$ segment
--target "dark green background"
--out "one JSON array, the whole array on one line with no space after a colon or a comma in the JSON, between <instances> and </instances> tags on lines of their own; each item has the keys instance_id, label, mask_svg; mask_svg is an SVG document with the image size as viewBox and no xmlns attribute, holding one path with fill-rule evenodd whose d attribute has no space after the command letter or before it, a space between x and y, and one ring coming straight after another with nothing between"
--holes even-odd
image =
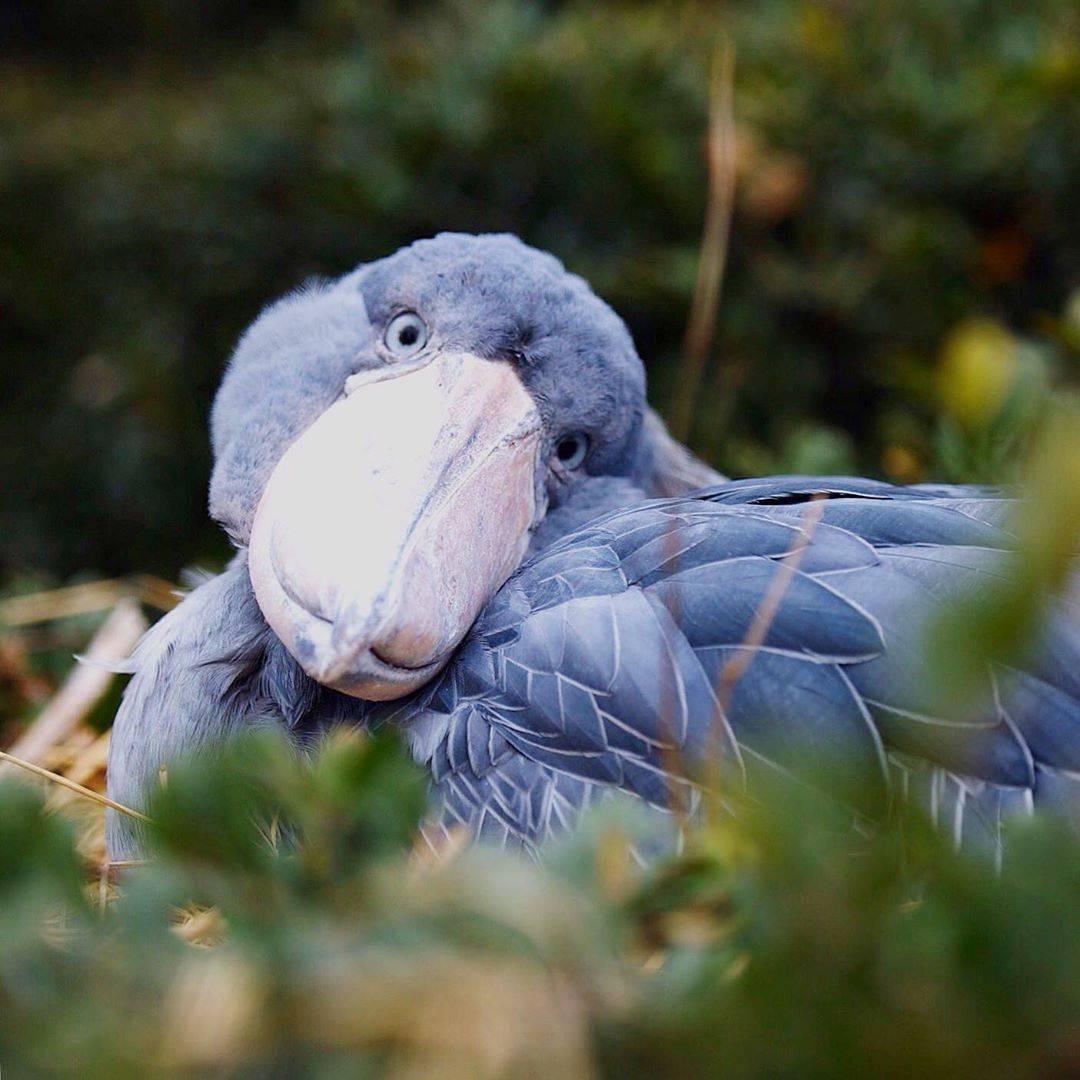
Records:
<instances>
[{"instance_id":1,"label":"dark green background","mask_svg":"<svg viewBox=\"0 0 1080 1080\"><path fill-rule=\"evenodd\" d=\"M661 408L670 400L694 276L706 195L704 148L709 60L723 34L735 43L738 185L727 281L693 445L731 473L851 468L901 479L977 474L939 418L932 387L943 341L969 317L992 317L1037 352L1050 379L1070 378L1078 359L1062 319L1080 279L1080 15L1069 0L884 0L863 4L767 0L722 4L511 3L133 2L51 0L0 7L0 476L0 579L153 569L172 576L187 561L220 557L225 547L205 518L206 410L234 339L267 300L314 275L336 273L438 229L513 230L583 272L631 324Z\"/></svg>"}]
</instances>

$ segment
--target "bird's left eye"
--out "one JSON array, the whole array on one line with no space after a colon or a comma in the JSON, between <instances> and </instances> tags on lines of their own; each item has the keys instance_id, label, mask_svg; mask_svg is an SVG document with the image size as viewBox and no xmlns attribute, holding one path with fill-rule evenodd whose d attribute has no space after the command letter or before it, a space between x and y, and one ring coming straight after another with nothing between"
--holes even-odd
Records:
<instances>
[{"instance_id":1,"label":"bird's left eye","mask_svg":"<svg viewBox=\"0 0 1080 1080\"><path fill-rule=\"evenodd\" d=\"M402 312L393 318L387 326L384 338L385 346L394 356L404 358L418 353L427 344L429 333L426 324L415 312Z\"/></svg>"},{"instance_id":2,"label":"bird's left eye","mask_svg":"<svg viewBox=\"0 0 1080 1080\"><path fill-rule=\"evenodd\" d=\"M562 468L569 471L579 468L583 463L588 452L589 446L588 437L582 433L574 433L562 437L555 446L555 457Z\"/></svg>"}]
</instances>

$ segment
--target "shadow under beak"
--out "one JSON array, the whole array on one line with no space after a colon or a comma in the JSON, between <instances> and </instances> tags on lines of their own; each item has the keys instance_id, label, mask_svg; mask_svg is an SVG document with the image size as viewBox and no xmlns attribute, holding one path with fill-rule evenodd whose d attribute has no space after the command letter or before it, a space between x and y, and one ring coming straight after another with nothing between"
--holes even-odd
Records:
<instances>
[{"instance_id":1,"label":"shadow under beak","mask_svg":"<svg viewBox=\"0 0 1080 1080\"><path fill-rule=\"evenodd\" d=\"M519 565L537 516L536 477L542 425L535 404L510 364L449 352L418 365L383 368L352 377L346 386L346 396L328 409L284 454L266 485L253 523L248 568L255 594L267 622L311 678L348 694L373 700L397 698L423 685L442 668L492 595Z\"/></svg>"}]
</instances>

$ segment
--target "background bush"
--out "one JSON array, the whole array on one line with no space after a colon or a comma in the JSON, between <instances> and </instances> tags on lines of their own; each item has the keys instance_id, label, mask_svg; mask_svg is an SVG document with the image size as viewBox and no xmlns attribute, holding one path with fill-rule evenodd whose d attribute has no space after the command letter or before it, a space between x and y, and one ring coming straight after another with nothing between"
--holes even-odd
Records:
<instances>
[{"instance_id":1,"label":"background bush","mask_svg":"<svg viewBox=\"0 0 1080 1080\"><path fill-rule=\"evenodd\" d=\"M704 145L709 62L723 36L736 45L737 196L719 330L692 443L730 473L854 469L899 479L1001 477L1032 387L1076 376L1080 321L1080 15L1071 0L881 0L871 5L782 0L711 4L390 2L202 0L199 4L44 1L3 5L0 29L9 46L0 65L0 473L0 576L153 570L172 576L186 561L219 559L225 548L205 518L207 405L235 338L266 301L313 275L335 274L437 229L514 230L586 275L632 326L661 408L668 404L694 279L706 191ZM944 419L935 387L943 364L952 396Z\"/></svg>"},{"instance_id":2,"label":"background bush","mask_svg":"<svg viewBox=\"0 0 1080 1080\"><path fill-rule=\"evenodd\" d=\"M335 274L437 229L512 229L586 275L631 323L662 409L671 404L697 263L707 189L705 141L710 64L724 40L736 47L736 197L723 303L691 441L730 473L855 469L896 478L1008 480L1026 458L1029 500L1017 521L1016 574L940 620L925 677L941 695L963 695L971 673L1023 651L1047 588L1060 588L1076 553L1080 456L1075 405L1044 415L1052 393L1076 380L1080 362L1080 14L1069 0L878 0L873 4L776 0L699 4L186 0L44 0L0 5L0 583L7 592L80 572L175 574L185 562L219 560L225 546L205 518L207 405L234 339L265 302L313 275ZM175 765L152 807L151 861L109 880L98 813L81 823L71 800L0 779L0 1069L6 1075L386 1075L1069 1076L1080 1070L1080 851L1060 821L1015 822L1003 870L950 851L946 836L906 812L851 830L850 816L804 786L781 782L752 804L731 790L689 829L684 850L640 867L626 845L655 839L640 807L612 806L535 864L483 849L429 853L415 838L426 804L424 778L394 741L337 739L303 762L274 740L252 739L214 760ZM52 691L100 617L86 608L0 627L0 747L9 745ZM114 686L48 763L76 770L100 753L116 701Z\"/></svg>"}]
</instances>

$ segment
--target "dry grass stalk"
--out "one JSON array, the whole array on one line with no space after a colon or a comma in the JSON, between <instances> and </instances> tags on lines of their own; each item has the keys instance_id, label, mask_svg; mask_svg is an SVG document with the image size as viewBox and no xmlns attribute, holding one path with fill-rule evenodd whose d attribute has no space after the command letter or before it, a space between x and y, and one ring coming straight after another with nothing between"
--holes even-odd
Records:
<instances>
[{"instance_id":1,"label":"dry grass stalk","mask_svg":"<svg viewBox=\"0 0 1080 1080\"><path fill-rule=\"evenodd\" d=\"M723 665L714 687L715 704L713 718L713 729L725 721L736 684L752 662L755 652L764 642L785 595L797 571L824 511L825 496L816 493L811 499L800 520L800 527L753 615L739 650ZM672 734L661 747L670 807L679 825L680 835L684 835L691 815L691 789L679 780L687 774L682 762L682 755ZM705 787L715 794L722 790L719 732L714 730L712 742L717 751L708 757ZM661 714L661 728L665 733L673 731L674 688L665 683ZM676 531L673 527L665 538L669 560L677 556ZM678 621L678 608L672 611L673 618Z\"/></svg>"},{"instance_id":2,"label":"dry grass stalk","mask_svg":"<svg viewBox=\"0 0 1080 1080\"><path fill-rule=\"evenodd\" d=\"M713 340L726 262L735 186L736 136L733 105L735 54L732 42L724 37L714 56L711 76L707 141L708 192L695 289L685 337L683 360L679 374L677 396L673 404L671 429L674 435L684 441L689 437L702 384L708 355Z\"/></svg>"},{"instance_id":3,"label":"dry grass stalk","mask_svg":"<svg viewBox=\"0 0 1080 1080\"><path fill-rule=\"evenodd\" d=\"M755 652L764 642L781 603L797 571L823 513L825 498L815 494L800 520L800 528L789 550L781 562L753 616L739 651L726 662L720 673L715 690L721 716L726 714L735 686L752 662Z\"/></svg>"},{"instance_id":4,"label":"dry grass stalk","mask_svg":"<svg viewBox=\"0 0 1080 1080\"><path fill-rule=\"evenodd\" d=\"M92 639L85 654L86 663L76 664L61 688L43 709L30 727L9 750L12 755L28 762L39 763L53 745L73 732L105 694L115 674L102 665L126 658L147 627L147 621L133 600L126 598L119 601Z\"/></svg>"},{"instance_id":5,"label":"dry grass stalk","mask_svg":"<svg viewBox=\"0 0 1080 1080\"><path fill-rule=\"evenodd\" d=\"M48 770L0 750L0 762L5 762L16 766L36 776L74 792L79 795L104 807L109 808L143 822L150 822L149 818L140 812L117 802L103 795L54 772Z\"/></svg>"},{"instance_id":6,"label":"dry grass stalk","mask_svg":"<svg viewBox=\"0 0 1080 1080\"><path fill-rule=\"evenodd\" d=\"M166 611L176 604L180 595L173 584L151 575L86 583L0 601L0 624L13 625L0 636L2 675L17 686L25 703L44 704L41 713L11 746L0 737L0 776L16 774L16 768L46 780L53 788L45 806L51 812L61 812L75 824L78 836L77 849L89 870L88 887L102 906L114 895L116 878L133 863L110 863L107 857L104 832L106 807L145 820L137 811L108 799L105 794L108 733L97 732L87 721L115 677L106 666L127 656L147 624L139 605ZM35 674L28 657L38 637L46 648L80 650L91 663L74 668L50 701L48 680ZM71 617L104 610L109 613L87 645L85 626Z\"/></svg>"},{"instance_id":7,"label":"dry grass stalk","mask_svg":"<svg viewBox=\"0 0 1080 1080\"><path fill-rule=\"evenodd\" d=\"M0 602L0 623L8 627L19 627L73 616L89 614L111 608L121 599L131 591L121 579L98 581L8 598Z\"/></svg>"},{"instance_id":8,"label":"dry grass stalk","mask_svg":"<svg viewBox=\"0 0 1080 1080\"><path fill-rule=\"evenodd\" d=\"M708 191L695 290L687 326L678 395L674 403L671 429L676 438L671 438L659 416L645 417L656 443L669 455L662 472L688 484L656 494L677 495L696 487L724 481L725 477L694 457L679 441L688 439L715 326L726 259L735 184L734 47L725 37L714 53L711 78L707 138ZM679 823L680 833L685 829L689 817L690 793L677 779L683 772L674 731L675 688L666 678L662 684L661 729L669 737L662 742L661 753L670 806ZM665 542L671 545L670 556L674 556L677 543L676 531L672 528Z\"/></svg>"},{"instance_id":9,"label":"dry grass stalk","mask_svg":"<svg viewBox=\"0 0 1080 1080\"><path fill-rule=\"evenodd\" d=\"M139 575L131 580L136 588L136 594L140 603L166 613L176 607L184 595L184 591L168 580L151 575Z\"/></svg>"},{"instance_id":10,"label":"dry grass stalk","mask_svg":"<svg viewBox=\"0 0 1080 1080\"><path fill-rule=\"evenodd\" d=\"M162 611L168 611L180 601L177 590L171 583L151 575L142 575L131 579L107 579L7 598L0 601L0 625L10 628L19 627L102 611L110 609L126 598L132 598Z\"/></svg>"}]
</instances>

